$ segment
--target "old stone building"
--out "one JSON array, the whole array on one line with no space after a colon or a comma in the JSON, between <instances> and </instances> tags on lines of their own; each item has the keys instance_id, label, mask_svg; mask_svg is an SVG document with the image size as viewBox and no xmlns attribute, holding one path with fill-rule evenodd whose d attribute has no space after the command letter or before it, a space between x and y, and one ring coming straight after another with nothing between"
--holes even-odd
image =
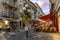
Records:
<instances>
[{"instance_id":1,"label":"old stone building","mask_svg":"<svg viewBox=\"0 0 60 40\"><path fill-rule=\"evenodd\" d=\"M54 27L56 27L58 32L59 32L59 28L60 28L58 24L59 24L58 19L58 17L60 13L59 14L60 4L60 0L49 0L50 2L50 9L51 19Z\"/></svg>"}]
</instances>

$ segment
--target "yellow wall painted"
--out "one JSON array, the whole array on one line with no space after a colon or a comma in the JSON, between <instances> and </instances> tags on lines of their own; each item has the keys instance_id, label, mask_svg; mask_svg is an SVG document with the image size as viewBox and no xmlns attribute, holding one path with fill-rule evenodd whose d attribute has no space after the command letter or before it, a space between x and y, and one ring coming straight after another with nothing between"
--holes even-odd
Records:
<instances>
[{"instance_id":1,"label":"yellow wall painted","mask_svg":"<svg viewBox=\"0 0 60 40\"><path fill-rule=\"evenodd\" d=\"M58 16L58 28L59 30L58 31L60 32L60 16Z\"/></svg>"}]
</instances>

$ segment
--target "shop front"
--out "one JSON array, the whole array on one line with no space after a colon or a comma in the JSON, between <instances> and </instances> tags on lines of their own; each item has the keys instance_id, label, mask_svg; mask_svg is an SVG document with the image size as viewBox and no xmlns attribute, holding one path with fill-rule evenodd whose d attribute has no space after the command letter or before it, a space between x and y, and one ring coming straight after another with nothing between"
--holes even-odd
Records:
<instances>
[{"instance_id":1,"label":"shop front","mask_svg":"<svg viewBox=\"0 0 60 40\"><path fill-rule=\"evenodd\" d=\"M5 31L5 29L9 28L9 21L4 19L0 19L0 31Z\"/></svg>"},{"instance_id":2,"label":"shop front","mask_svg":"<svg viewBox=\"0 0 60 40\"><path fill-rule=\"evenodd\" d=\"M53 25L56 24L56 21L54 21L53 19L51 20L50 18L52 17L50 16L51 14L49 14L38 19L38 21L43 22L44 24L42 24L43 26L40 28L41 29L41 31L44 31L44 32L58 32L58 27ZM52 21L53 20L53 21Z\"/></svg>"}]
</instances>

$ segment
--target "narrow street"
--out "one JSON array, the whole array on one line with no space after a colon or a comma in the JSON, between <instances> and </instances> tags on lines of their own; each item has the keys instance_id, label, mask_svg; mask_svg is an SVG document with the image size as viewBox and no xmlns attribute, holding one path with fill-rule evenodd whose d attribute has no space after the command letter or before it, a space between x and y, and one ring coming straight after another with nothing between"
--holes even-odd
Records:
<instances>
[{"instance_id":1,"label":"narrow street","mask_svg":"<svg viewBox=\"0 0 60 40\"><path fill-rule=\"evenodd\" d=\"M0 32L0 40L60 40L60 34L58 33L50 33L38 32L34 33L36 32L32 33L34 32L30 33L29 31L29 36L30 37L26 38L25 32L26 31L22 30L19 32L13 32L15 33L11 32L7 34L6 32L5 35L3 31L2 35Z\"/></svg>"},{"instance_id":2,"label":"narrow street","mask_svg":"<svg viewBox=\"0 0 60 40\"><path fill-rule=\"evenodd\" d=\"M60 40L60 0L0 0L0 40Z\"/></svg>"}]
</instances>

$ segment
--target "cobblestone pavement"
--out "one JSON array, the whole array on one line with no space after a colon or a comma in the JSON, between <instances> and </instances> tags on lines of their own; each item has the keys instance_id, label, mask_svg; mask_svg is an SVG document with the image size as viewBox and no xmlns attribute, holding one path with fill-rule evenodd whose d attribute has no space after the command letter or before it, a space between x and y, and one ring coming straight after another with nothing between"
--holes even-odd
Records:
<instances>
[{"instance_id":1,"label":"cobblestone pavement","mask_svg":"<svg viewBox=\"0 0 60 40\"><path fill-rule=\"evenodd\" d=\"M35 32L34 33L32 32L31 34L29 30L29 36L30 37L26 38L25 31L21 30L20 32L11 32L7 34L5 33L0 33L0 40L60 40L60 34L58 33L49 33L39 32Z\"/></svg>"},{"instance_id":2,"label":"cobblestone pavement","mask_svg":"<svg viewBox=\"0 0 60 40\"><path fill-rule=\"evenodd\" d=\"M34 34L38 35L36 36L40 38L42 39L40 40L60 40L60 34L58 33L49 33L39 32Z\"/></svg>"},{"instance_id":3,"label":"cobblestone pavement","mask_svg":"<svg viewBox=\"0 0 60 40\"><path fill-rule=\"evenodd\" d=\"M6 40L5 35L4 37L5 32L1 32L3 33L0 33L0 40Z\"/></svg>"}]
</instances>

